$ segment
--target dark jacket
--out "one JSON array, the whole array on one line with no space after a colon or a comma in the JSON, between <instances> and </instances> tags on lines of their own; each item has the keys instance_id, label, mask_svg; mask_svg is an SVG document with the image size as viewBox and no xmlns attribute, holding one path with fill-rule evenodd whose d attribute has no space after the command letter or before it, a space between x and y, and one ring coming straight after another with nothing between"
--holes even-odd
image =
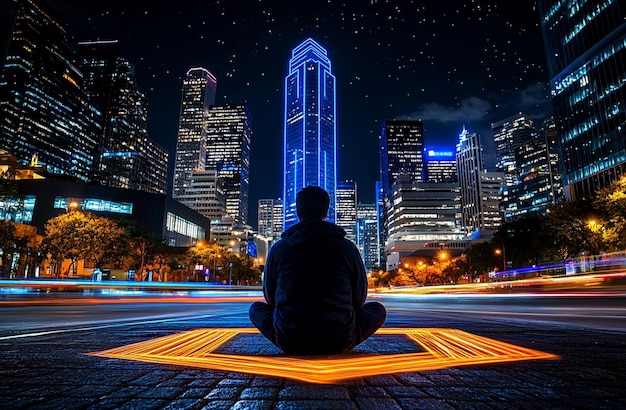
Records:
<instances>
[{"instance_id":1,"label":"dark jacket","mask_svg":"<svg viewBox=\"0 0 626 410\"><path fill-rule=\"evenodd\" d=\"M336 225L322 220L306 220L296 224L282 234L282 238L271 248L266 263L263 286L266 300L274 309L274 324L277 343L285 353L305 355L342 353L353 347L355 339L355 313L364 305L367 294L367 279L360 253L354 244L345 237L345 231Z\"/></svg>"}]
</instances>

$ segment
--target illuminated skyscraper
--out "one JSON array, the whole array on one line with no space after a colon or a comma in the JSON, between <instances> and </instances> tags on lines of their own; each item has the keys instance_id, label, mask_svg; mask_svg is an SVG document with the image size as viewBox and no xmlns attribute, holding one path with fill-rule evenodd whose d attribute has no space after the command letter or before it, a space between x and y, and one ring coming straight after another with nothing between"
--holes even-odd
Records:
<instances>
[{"instance_id":1,"label":"illuminated skyscraper","mask_svg":"<svg viewBox=\"0 0 626 410\"><path fill-rule=\"evenodd\" d=\"M565 196L570 199L587 197L599 188L606 186L626 172L626 84L624 80L626 63L626 7L622 0L596 0L582 1L540 0L538 5L543 33L553 104L557 122L557 131L561 149Z\"/></svg>"},{"instance_id":2,"label":"illuminated skyscraper","mask_svg":"<svg viewBox=\"0 0 626 410\"><path fill-rule=\"evenodd\" d=\"M336 194L336 124L335 79L326 50L310 37L294 49L289 64L289 70L285 80L284 135L284 184L283 188L284 214L284 230L297 223L296 206L296 195L299 190L312 184L323 188L330 194L330 206L327 220L332 222L336 220L335 198Z\"/></svg>"},{"instance_id":3,"label":"illuminated skyscraper","mask_svg":"<svg viewBox=\"0 0 626 410\"><path fill-rule=\"evenodd\" d=\"M423 125L422 120L388 120L384 122L379 143L380 153L381 178L386 197L389 190L393 184L400 175L404 175L408 177L411 182L422 182L422 175L424 163L423 158L424 139L423 136Z\"/></svg>"},{"instance_id":4,"label":"illuminated skyscraper","mask_svg":"<svg viewBox=\"0 0 626 410\"><path fill-rule=\"evenodd\" d=\"M516 148L536 138L537 134L532 120L520 113L509 118L491 124L493 132L496 149L496 168L505 173L506 188L516 186L521 180L518 172L519 168L516 162L515 152ZM505 191L504 196L508 195Z\"/></svg>"},{"instance_id":5,"label":"illuminated skyscraper","mask_svg":"<svg viewBox=\"0 0 626 410\"><path fill-rule=\"evenodd\" d=\"M499 192L504 182L504 172L485 172L479 133L470 133L464 128L459 137L459 142L456 148L456 155L457 171L460 189L461 215L461 225L466 235L480 235L482 230L486 230L488 235L494 232L501 223L502 217L499 207Z\"/></svg>"},{"instance_id":6,"label":"illuminated skyscraper","mask_svg":"<svg viewBox=\"0 0 626 410\"><path fill-rule=\"evenodd\" d=\"M283 222L282 201L281 199L260 199L258 202L258 233L271 241L271 244L280 238L283 231L282 227Z\"/></svg>"},{"instance_id":7,"label":"illuminated skyscraper","mask_svg":"<svg viewBox=\"0 0 626 410\"><path fill-rule=\"evenodd\" d=\"M118 56L118 41L79 42L79 58L78 65L84 76L84 87L91 101L102 113L102 132L98 140L98 151L93 180L102 185L140 190L148 192L166 194L167 187L168 153L147 136L147 98L138 91L133 66L128 60Z\"/></svg>"},{"instance_id":8,"label":"illuminated skyscraper","mask_svg":"<svg viewBox=\"0 0 626 410\"><path fill-rule=\"evenodd\" d=\"M336 224L346 231L346 237L356 244L356 217L357 195L357 185L355 181L341 181L337 183L336 198Z\"/></svg>"},{"instance_id":9,"label":"illuminated skyscraper","mask_svg":"<svg viewBox=\"0 0 626 410\"><path fill-rule=\"evenodd\" d=\"M356 211L356 244L362 256L366 269L370 270L379 265L377 213L375 204L357 204Z\"/></svg>"},{"instance_id":10,"label":"illuminated skyscraper","mask_svg":"<svg viewBox=\"0 0 626 410\"><path fill-rule=\"evenodd\" d=\"M257 230L258 234L263 236L266 238L273 238L273 231L272 227L273 223L274 199L259 199L258 204L257 213L258 211L258 226Z\"/></svg>"},{"instance_id":11,"label":"illuminated skyscraper","mask_svg":"<svg viewBox=\"0 0 626 410\"><path fill-rule=\"evenodd\" d=\"M245 105L214 105L209 108L206 129L206 151L205 170L216 170L221 181L226 203L226 211L229 216L239 223L246 224L248 220L249 181L251 144L251 117Z\"/></svg>"},{"instance_id":12,"label":"illuminated skyscraper","mask_svg":"<svg viewBox=\"0 0 626 410\"><path fill-rule=\"evenodd\" d=\"M457 171L457 167L455 153L451 151L444 151L426 150L426 165L424 168L424 182L458 182Z\"/></svg>"},{"instance_id":13,"label":"illuminated skyscraper","mask_svg":"<svg viewBox=\"0 0 626 410\"><path fill-rule=\"evenodd\" d=\"M183 82L178 134L177 140L175 166L173 182L173 195L175 199L184 194L185 189L190 187L191 175L195 169L204 170L206 159L206 123L208 116L209 106L215 104L216 88L216 79L206 68L190 68Z\"/></svg>"},{"instance_id":14,"label":"illuminated skyscraper","mask_svg":"<svg viewBox=\"0 0 626 410\"><path fill-rule=\"evenodd\" d=\"M100 111L92 105L83 89L82 73L71 63L75 60L75 54L67 42L65 29L51 10L44 5L29 1L13 2L15 9L15 22L0 82L0 147L13 155L23 164L36 163L51 173L71 176L86 181L91 180L97 148L97 137L100 133Z\"/></svg>"},{"instance_id":15,"label":"illuminated skyscraper","mask_svg":"<svg viewBox=\"0 0 626 410\"><path fill-rule=\"evenodd\" d=\"M177 198L178 201L184 204L212 221L220 221L226 214L225 200L221 182L215 170L193 170L190 182L184 193Z\"/></svg>"}]
</instances>

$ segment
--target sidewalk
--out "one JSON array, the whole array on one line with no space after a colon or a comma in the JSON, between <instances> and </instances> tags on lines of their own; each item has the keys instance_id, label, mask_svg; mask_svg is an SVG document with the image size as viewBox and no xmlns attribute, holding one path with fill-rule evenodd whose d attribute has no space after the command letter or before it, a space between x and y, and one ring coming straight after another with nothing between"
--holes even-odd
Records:
<instances>
[{"instance_id":1,"label":"sidewalk","mask_svg":"<svg viewBox=\"0 0 626 410\"><path fill-rule=\"evenodd\" d=\"M626 409L626 340L621 333L583 331L565 327L545 325L530 328L514 323L501 324L465 321L434 314L415 318L403 315L388 323L384 327L425 327L452 328L522 347L559 355L557 360L536 360L460 366L431 370L354 378L330 384L308 383L292 379L226 371L201 369L178 365L150 363L93 356L87 354L195 329L233 326L236 321L179 323L164 323L159 325L118 327L5 340L0 341L0 409L335 409ZM365 356L420 352L420 348L406 338L376 335L356 348L355 354ZM217 353L280 357L280 352L257 333L231 339L218 348Z\"/></svg>"}]
</instances>

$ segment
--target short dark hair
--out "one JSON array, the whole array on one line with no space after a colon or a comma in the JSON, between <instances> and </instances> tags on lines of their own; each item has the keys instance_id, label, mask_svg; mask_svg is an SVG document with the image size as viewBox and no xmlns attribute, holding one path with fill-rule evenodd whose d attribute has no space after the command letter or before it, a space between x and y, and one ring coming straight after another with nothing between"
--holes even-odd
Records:
<instances>
[{"instance_id":1,"label":"short dark hair","mask_svg":"<svg viewBox=\"0 0 626 410\"><path fill-rule=\"evenodd\" d=\"M307 186L299 191L296 196L296 209L297 215L300 220L319 219L325 219L330 205L330 198L328 192L318 186Z\"/></svg>"}]
</instances>

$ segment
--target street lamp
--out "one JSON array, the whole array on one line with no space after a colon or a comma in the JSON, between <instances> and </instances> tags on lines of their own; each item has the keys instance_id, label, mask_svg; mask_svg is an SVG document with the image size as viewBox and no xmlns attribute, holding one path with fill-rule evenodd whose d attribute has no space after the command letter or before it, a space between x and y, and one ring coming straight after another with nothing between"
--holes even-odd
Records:
<instances>
[{"instance_id":1,"label":"street lamp","mask_svg":"<svg viewBox=\"0 0 626 410\"><path fill-rule=\"evenodd\" d=\"M503 249L496 249L495 252L498 255L502 255L503 263L503 272L506 272L507 268L506 264L505 247L503 243L502 248Z\"/></svg>"},{"instance_id":2,"label":"street lamp","mask_svg":"<svg viewBox=\"0 0 626 410\"><path fill-rule=\"evenodd\" d=\"M220 256L222 255L218 254L214 257L214 266L213 275L215 280L217 281L217 260L222 257ZM209 278L210 280L210 277Z\"/></svg>"}]
</instances>

